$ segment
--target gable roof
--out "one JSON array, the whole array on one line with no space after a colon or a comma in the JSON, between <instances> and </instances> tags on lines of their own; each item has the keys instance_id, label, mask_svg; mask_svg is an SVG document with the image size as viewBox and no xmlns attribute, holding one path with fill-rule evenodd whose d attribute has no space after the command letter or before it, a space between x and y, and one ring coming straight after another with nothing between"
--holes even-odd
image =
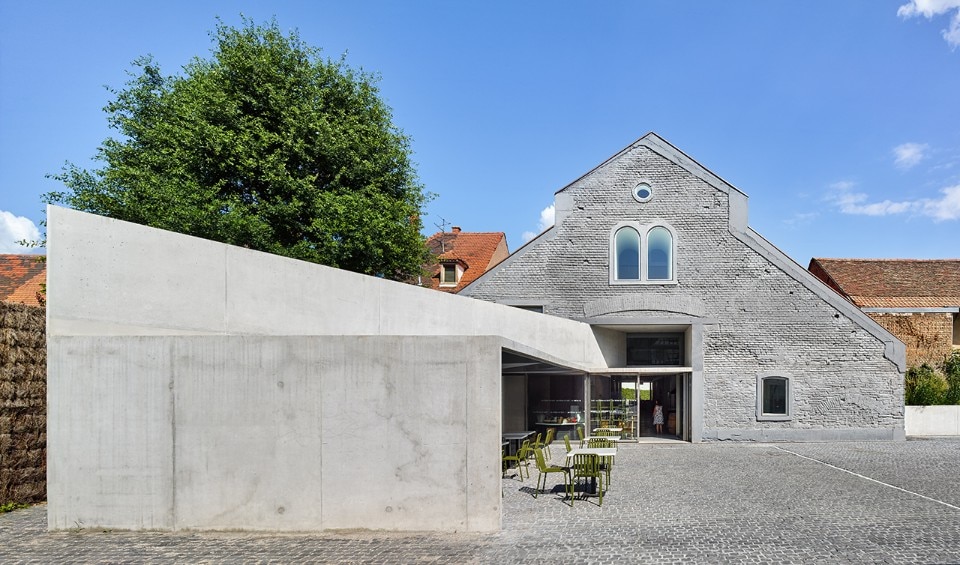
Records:
<instances>
[{"instance_id":1,"label":"gable roof","mask_svg":"<svg viewBox=\"0 0 960 565\"><path fill-rule=\"evenodd\" d=\"M42 260L42 256L32 255L0 254L0 301L14 303L20 303L35 306L42 306L42 286L46 281L46 262Z\"/></svg>"},{"instance_id":2,"label":"gable roof","mask_svg":"<svg viewBox=\"0 0 960 565\"><path fill-rule=\"evenodd\" d=\"M438 262L424 266L430 274L429 286L434 289L457 292L508 256L505 232L462 232L457 226L450 232L439 232L429 237L426 243L431 253L436 256ZM440 287L439 280L440 262L457 261L463 268L463 274L455 287Z\"/></svg>"},{"instance_id":3,"label":"gable roof","mask_svg":"<svg viewBox=\"0 0 960 565\"><path fill-rule=\"evenodd\" d=\"M809 267L810 272L822 280L860 308L939 308L960 306L960 259L925 260L911 259L844 259L812 258Z\"/></svg>"},{"instance_id":4,"label":"gable roof","mask_svg":"<svg viewBox=\"0 0 960 565\"><path fill-rule=\"evenodd\" d=\"M495 276L498 270L510 267L513 262L520 261L529 250L554 238L557 232L556 225L562 223L570 213L575 204L566 192L603 167L615 161L638 147L644 147L687 171L716 189L728 195L729 201L728 225L731 235L779 268L785 273L873 335L884 344L885 357L896 365L900 371L906 371L905 346L901 341L852 303L824 286L824 282L787 255L748 225L748 198L746 194L709 170L654 132L650 132L623 149L555 193L555 225L543 232L479 278L478 285ZM472 287L466 287L463 293L469 296L475 291Z\"/></svg>"},{"instance_id":5,"label":"gable roof","mask_svg":"<svg viewBox=\"0 0 960 565\"><path fill-rule=\"evenodd\" d=\"M661 156L686 169L720 191L726 193L733 191L745 196L743 192L705 167L675 146L654 132L650 131L638 139L562 188L558 190L555 194L563 192L598 170L639 146L647 147Z\"/></svg>"}]
</instances>

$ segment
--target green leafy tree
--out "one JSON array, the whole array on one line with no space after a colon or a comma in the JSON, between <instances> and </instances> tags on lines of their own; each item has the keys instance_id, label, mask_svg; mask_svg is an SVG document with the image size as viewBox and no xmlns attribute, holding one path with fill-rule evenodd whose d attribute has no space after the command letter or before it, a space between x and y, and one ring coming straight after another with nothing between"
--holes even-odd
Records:
<instances>
[{"instance_id":1,"label":"green leafy tree","mask_svg":"<svg viewBox=\"0 0 960 565\"><path fill-rule=\"evenodd\" d=\"M232 28L219 22L212 36L215 44L211 59L194 58L179 76L164 76L150 56L136 59L130 81L105 108L110 126L122 135L104 140L95 158L104 166L91 172L68 163L56 178L65 184L67 191L47 193L45 201L97 214L397 280L418 274L426 256L419 217L426 199L411 162L408 137L392 124L391 111L379 97L375 76L348 67L344 61L322 60L319 49L306 45L295 32L285 36L274 21L262 26L245 19L242 28Z\"/></svg>"}]
</instances>

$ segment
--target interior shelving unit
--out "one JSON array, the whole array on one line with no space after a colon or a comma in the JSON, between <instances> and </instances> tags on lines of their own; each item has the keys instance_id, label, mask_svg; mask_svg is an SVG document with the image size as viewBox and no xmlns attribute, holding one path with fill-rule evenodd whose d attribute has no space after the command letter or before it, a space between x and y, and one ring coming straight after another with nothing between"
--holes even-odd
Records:
<instances>
[{"instance_id":1,"label":"interior shelving unit","mask_svg":"<svg viewBox=\"0 0 960 565\"><path fill-rule=\"evenodd\" d=\"M590 419L592 427L601 427L601 423L605 422L609 423L609 427L619 427L624 429L620 436L625 439L632 439L636 437L639 431L638 422L638 407L636 399L612 399L608 400L595 400L591 402Z\"/></svg>"},{"instance_id":2,"label":"interior shelving unit","mask_svg":"<svg viewBox=\"0 0 960 565\"><path fill-rule=\"evenodd\" d=\"M559 439L567 435L576 438L576 426L583 426L583 414L581 410L582 401L574 399L540 400L537 404L537 409L533 411L533 417L537 430L544 433L546 429L552 427L557 430L555 437Z\"/></svg>"}]
</instances>

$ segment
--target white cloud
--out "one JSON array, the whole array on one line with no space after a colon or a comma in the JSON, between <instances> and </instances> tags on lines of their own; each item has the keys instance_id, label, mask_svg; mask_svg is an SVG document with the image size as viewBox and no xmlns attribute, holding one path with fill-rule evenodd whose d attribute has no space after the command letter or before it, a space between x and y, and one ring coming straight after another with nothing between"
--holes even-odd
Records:
<instances>
[{"instance_id":1,"label":"white cloud","mask_svg":"<svg viewBox=\"0 0 960 565\"><path fill-rule=\"evenodd\" d=\"M928 198L914 200L898 201L885 200L878 202L869 202L869 197L866 193L853 191L855 184L848 181L842 181L829 186L834 192L826 198L835 205L843 214L874 216L887 216L907 213L932 218L935 222L960 219L960 185L945 188L941 190L942 197L934 199Z\"/></svg>"},{"instance_id":2,"label":"white cloud","mask_svg":"<svg viewBox=\"0 0 960 565\"><path fill-rule=\"evenodd\" d=\"M839 181L830 185L830 188L833 190L842 192L847 191L853 188L856 183L849 181Z\"/></svg>"},{"instance_id":3,"label":"white cloud","mask_svg":"<svg viewBox=\"0 0 960 565\"><path fill-rule=\"evenodd\" d=\"M929 147L927 144L923 144L910 142L899 145L892 150L895 157L895 165L900 168L905 169L909 169L917 165L921 161L927 157L926 152Z\"/></svg>"},{"instance_id":4,"label":"white cloud","mask_svg":"<svg viewBox=\"0 0 960 565\"><path fill-rule=\"evenodd\" d=\"M908 3L901 5L896 14L904 19L919 16L923 16L930 20L935 16L939 16L953 11L950 21L949 29L942 30L941 34L950 46L954 49L960 45L960 0L912 0Z\"/></svg>"},{"instance_id":5,"label":"white cloud","mask_svg":"<svg viewBox=\"0 0 960 565\"><path fill-rule=\"evenodd\" d=\"M956 220L960 219L960 184L940 190L944 197L936 200L929 200L924 202L924 214L934 218L935 221L952 220Z\"/></svg>"},{"instance_id":6,"label":"white cloud","mask_svg":"<svg viewBox=\"0 0 960 565\"><path fill-rule=\"evenodd\" d=\"M783 221L784 224L791 227L798 227L808 225L819 216L819 213L814 212L810 213L796 213L791 217Z\"/></svg>"},{"instance_id":7,"label":"white cloud","mask_svg":"<svg viewBox=\"0 0 960 565\"><path fill-rule=\"evenodd\" d=\"M525 243L531 240L554 224L555 220L555 206L551 204L540 212L540 218L538 224L538 232L528 231L523 232L522 237L523 242Z\"/></svg>"},{"instance_id":8,"label":"white cloud","mask_svg":"<svg viewBox=\"0 0 960 565\"><path fill-rule=\"evenodd\" d=\"M0 210L0 253L15 253L20 254L35 251L20 245L16 241L25 240L35 241L40 239L40 232L37 226L28 218L20 216L16 216L8 211Z\"/></svg>"},{"instance_id":9,"label":"white cloud","mask_svg":"<svg viewBox=\"0 0 960 565\"><path fill-rule=\"evenodd\" d=\"M543 209L540 214L540 218L538 226L541 232L553 226L555 221L555 207L552 203L551 205Z\"/></svg>"}]
</instances>

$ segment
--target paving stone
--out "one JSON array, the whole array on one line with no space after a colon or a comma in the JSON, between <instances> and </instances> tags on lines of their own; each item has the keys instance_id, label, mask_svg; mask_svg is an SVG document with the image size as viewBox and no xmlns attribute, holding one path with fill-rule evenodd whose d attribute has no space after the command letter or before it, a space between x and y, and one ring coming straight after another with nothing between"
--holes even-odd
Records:
<instances>
[{"instance_id":1,"label":"paving stone","mask_svg":"<svg viewBox=\"0 0 960 565\"><path fill-rule=\"evenodd\" d=\"M484 535L366 532L287 534L219 532L142 532L86 530L47 533L45 505L0 515L0 563L462 563L624 563L960 563L960 437L901 442L773 444L627 444L620 447L610 487L600 507L595 496L576 500L572 508L564 499L564 491L551 474L546 492L532 498L537 472L528 480L504 479L503 528L500 533ZM554 462L562 462L562 448L554 450Z\"/></svg>"}]
</instances>

